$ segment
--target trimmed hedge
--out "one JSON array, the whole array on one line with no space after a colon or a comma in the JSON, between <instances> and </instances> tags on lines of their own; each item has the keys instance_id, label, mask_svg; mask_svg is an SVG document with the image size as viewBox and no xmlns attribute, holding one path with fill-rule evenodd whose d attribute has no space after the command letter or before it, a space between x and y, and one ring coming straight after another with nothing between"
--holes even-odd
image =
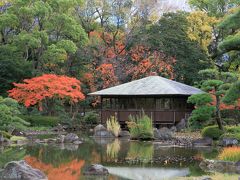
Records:
<instances>
[{"instance_id":1,"label":"trimmed hedge","mask_svg":"<svg viewBox=\"0 0 240 180\"><path fill-rule=\"evenodd\" d=\"M224 131L221 130L217 127L219 126L208 126L204 128L201 133L203 137L209 137L215 140L217 140L221 137L220 136L224 134Z\"/></svg>"},{"instance_id":2,"label":"trimmed hedge","mask_svg":"<svg viewBox=\"0 0 240 180\"><path fill-rule=\"evenodd\" d=\"M21 115L20 117L26 121L32 124L30 125L33 126L51 126L53 127L57 125L60 121L58 117L47 116L43 116L31 115L30 116L26 115Z\"/></svg>"}]
</instances>

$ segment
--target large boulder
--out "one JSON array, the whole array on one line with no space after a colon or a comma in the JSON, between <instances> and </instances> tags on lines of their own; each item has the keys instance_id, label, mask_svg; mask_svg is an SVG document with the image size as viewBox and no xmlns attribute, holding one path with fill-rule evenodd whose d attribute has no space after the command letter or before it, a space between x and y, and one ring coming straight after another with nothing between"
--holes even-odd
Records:
<instances>
[{"instance_id":1,"label":"large boulder","mask_svg":"<svg viewBox=\"0 0 240 180\"><path fill-rule=\"evenodd\" d=\"M125 131L127 130L123 131L120 131L119 136L120 137L130 137L131 136L129 131Z\"/></svg>"},{"instance_id":2,"label":"large boulder","mask_svg":"<svg viewBox=\"0 0 240 180\"><path fill-rule=\"evenodd\" d=\"M98 125L94 128L94 137L97 138L115 138L115 137L112 132L108 131L103 125L100 124Z\"/></svg>"},{"instance_id":3,"label":"large boulder","mask_svg":"<svg viewBox=\"0 0 240 180\"><path fill-rule=\"evenodd\" d=\"M185 129L187 124L185 119L181 119L181 121L177 123L176 127L177 131L182 131L180 130Z\"/></svg>"},{"instance_id":4,"label":"large boulder","mask_svg":"<svg viewBox=\"0 0 240 180\"><path fill-rule=\"evenodd\" d=\"M94 129L94 134L98 131L106 131L107 129L101 124L97 125Z\"/></svg>"},{"instance_id":5,"label":"large boulder","mask_svg":"<svg viewBox=\"0 0 240 180\"><path fill-rule=\"evenodd\" d=\"M159 130L154 129L154 137L155 139L164 140L171 140L173 137L173 132L169 129L166 127L162 127L164 128L160 128Z\"/></svg>"},{"instance_id":6,"label":"large boulder","mask_svg":"<svg viewBox=\"0 0 240 180\"><path fill-rule=\"evenodd\" d=\"M212 146L213 142L212 138L206 137L205 138L197 139L192 142L192 145L196 147L203 146Z\"/></svg>"},{"instance_id":7,"label":"large boulder","mask_svg":"<svg viewBox=\"0 0 240 180\"><path fill-rule=\"evenodd\" d=\"M172 126L170 129L171 131L175 133L177 130L176 126Z\"/></svg>"},{"instance_id":8,"label":"large boulder","mask_svg":"<svg viewBox=\"0 0 240 180\"><path fill-rule=\"evenodd\" d=\"M67 134L64 138L64 142L67 143L72 143L79 140L79 139L78 135L77 135L73 133L71 133Z\"/></svg>"},{"instance_id":9,"label":"large boulder","mask_svg":"<svg viewBox=\"0 0 240 180\"><path fill-rule=\"evenodd\" d=\"M21 161L13 161L6 164L3 170L0 171L0 179L16 179L33 180L47 180L47 176L42 172L40 170L36 169L33 168L29 165L23 160Z\"/></svg>"},{"instance_id":10,"label":"large boulder","mask_svg":"<svg viewBox=\"0 0 240 180\"><path fill-rule=\"evenodd\" d=\"M99 164L93 164L87 168L84 172L84 175L99 175L97 176L103 175L107 175L109 174L108 169L107 169L103 166Z\"/></svg>"},{"instance_id":11,"label":"large boulder","mask_svg":"<svg viewBox=\"0 0 240 180\"><path fill-rule=\"evenodd\" d=\"M104 131L97 131L94 135L94 137L105 138L115 138L115 137L112 133L112 132L106 130Z\"/></svg>"},{"instance_id":12,"label":"large boulder","mask_svg":"<svg viewBox=\"0 0 240 180\"><path fill-rule=\"evenodd\" d=\"M219 143L219 145L226 147L229 146L233 146L238 144L238 140L234 138L222 138Z\"/></svg>"}]
</instances>

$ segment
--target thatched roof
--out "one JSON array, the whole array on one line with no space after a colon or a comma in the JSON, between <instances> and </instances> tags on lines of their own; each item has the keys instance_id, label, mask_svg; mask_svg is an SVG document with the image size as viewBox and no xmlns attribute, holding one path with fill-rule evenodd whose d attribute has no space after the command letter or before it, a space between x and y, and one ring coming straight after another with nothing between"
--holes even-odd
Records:
<instances>
[{"instance_id":1,"label":"thatched roof","mask_svg":"<svg viewBox=\"0 0 240 180\"><path fill-rule=\"evenodd\" d=\"M171 95L189 95L203 93L200 89L181 83L171 80L158 76L150 76L144 78L119 85L105 89L95 92L88 94L91 95L101 96L120 95Z\"/></svg>"}]
</instances>

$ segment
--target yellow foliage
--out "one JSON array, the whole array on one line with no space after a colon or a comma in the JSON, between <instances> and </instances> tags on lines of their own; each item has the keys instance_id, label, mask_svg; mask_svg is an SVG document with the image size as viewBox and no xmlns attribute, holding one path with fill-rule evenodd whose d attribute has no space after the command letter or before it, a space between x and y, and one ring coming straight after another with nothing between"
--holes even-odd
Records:
<instances>
[{"instance_id":1,"label":"yellow foliage","mask_svg":"<svg viewBox=\"0 0 240 180\"><path fill-rule=\"evenodd\" d=\"M111 116L107 121L106 124L107 122L107 129L112 132L115 136L116 137L118 137L121 130L121 128L119 122L118 122L116 117L115 116Z\"/></svg>"},{"instance_id":2,"label":"yellow foliage","mask_svg":"<svg viewBox=\"0 0 240 180\"><path fill-rule=\"evenodd\" d=\"M189 23L189 27L187 32L190 39L199 43L203 50L207 52L207 48L211 42L212 40L212 33L214 25L215 25L219 22L218 21L215 17L211 17L207 15L208 14L202 11L195 11L191 13L190 14L187 18L187 19Z\"/></svg>"}]
</instances>

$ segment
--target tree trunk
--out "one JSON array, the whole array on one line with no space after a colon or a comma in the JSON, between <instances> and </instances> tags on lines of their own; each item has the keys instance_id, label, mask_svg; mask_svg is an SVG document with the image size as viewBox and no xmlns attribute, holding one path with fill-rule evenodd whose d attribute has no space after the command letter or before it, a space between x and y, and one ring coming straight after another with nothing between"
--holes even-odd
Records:
<instances>
[{"instance_id":1,"label":"tree trunk","mask_svg":"<svg viewBox=\"0 0 240 180\"><path fill-rule=\"evenodd\" d=\"M219 129L223 130L222 119L221 120L220 106L220 97L218 96L216 96L216 119Z\"/></svg>"}]
</instances>

